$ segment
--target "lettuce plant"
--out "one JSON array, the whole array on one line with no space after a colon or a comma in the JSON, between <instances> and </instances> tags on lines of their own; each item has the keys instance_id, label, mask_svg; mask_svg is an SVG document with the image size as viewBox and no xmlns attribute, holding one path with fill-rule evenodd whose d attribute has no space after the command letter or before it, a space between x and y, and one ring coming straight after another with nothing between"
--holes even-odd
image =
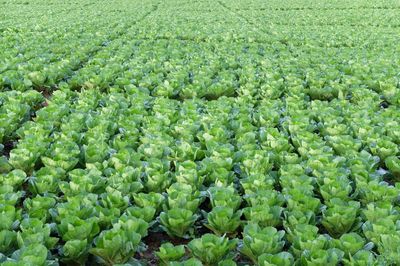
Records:
<instances>
[{"instance_id":1,"label":"lettuce plant","mask_svg":"<svg viewBox=\"0 0 400 266\"><path fill-rule=\"evenodd\" d=\"M181 208L191 210L194 214L198 207L201 202L200 193L199 191L193 189L193 187L187 184L183 183L175 183L167 189L167 200L166 204L168 209L177 208Z\"/></svg>"},{"instance_id":2,"label":"lettuce plant","mask_svg":"<svg viewBox=\"0 0 400 266\"><path fill-rule=\"evenodd\" d=\"M59 188L61 180L63 180L65 175L65 171L60 168L53 168L43 167L37 171L33 173L33 176L29 178L29 190L33 193L42 195L46 193L51 193L55 194L59 192L61 188Z\"/></svg>"},{"instance_id":3,"label":"lettuce plant","mask_svg":"<svg viewBox=\"0 0 400 266\"><path fill-rule=\"evenodd\" d=\"M394 202L398 199L398 195L400 190L400 186L398 184L394 186L390 185L386 181L379 182L378 180L374 180L369 182L357 182L357 192L359 195L361 203L366 204L376 202Z\"/></svg>"},{"instance_id":4,"label":"lettuce plant","mask_svg":"<svg viewBox=\"0 0 400 266\"><path fill-rule=\"evenodd\" d=\"M16 249L17 245L17 234L16 232L12 230L7 230L5 229L0 231L0 253L7 255Z\"/></svg>"},{"instance_id":5,"label":"lettuce plant","mask_svg":"<svg viewBox=\"0 0 400 266\"><path fill-rule=\"evenodd\" d=\"M231 208L223 206L215 206L207 215L207 219L208 223L204 225L211 230L217 235L228 234L235 234L236 229L240 226L242 222L241 222L240 218L242 214L242 211L235 211Z\"/></svg>"},{"instance_id":6,"label":"lettuce plant","mask_svg":"<svg viewBox=\"0 0 400 266\"><path fill-rule=\"evenodd\" d=\"M66 171L73 169L79 161L80 150L78 145L73 141L72 141L67 137L60 136L51 146L49 150L46 155L41 157L41 160L46 167L53 168L60 168Z\"/></svg>"},{"instance_id":7,"label":"lettuce plant","mask_svg":"<svg viewBox=\"0 0 400 266\"><path fill-rule=\"evenodd\" d=\"M95 240L95 247L90 249L89 252L95 255L100 258L107 265L123 264L129 260L133 255L137 249L139 244L141 240L141 235L133 231L125 230L121 224L116 224L112 229L103 231L100 234Z\"/></svg>"},{"instance_id":8,"label":"lettuce plant","mask_svg":"<svg viewBox=\"0 0 400 266\"><path fill-rule=\"evenodd\" d=\"M366 221L362 226L362 230L367 239L377 245L380 243L380 239L382 235L389 235L394 234L392 233L400 230L400 226L398 222L393 222L390 218L384 217L374 222Z\"/></svg>"},{"instance_id":9,"label":"lettuce plant","mask_svg":"<svg viewBox=\"0 0 400 266\"><path fill-rule=\"evenodd\" d=\"M325 178L324 177L323 184L320 185L320 192L325 201L328 201L334 198L338 198L346 201L349 200L349 196L352 190L351 182L347 178L343 176L340 176L335 179Z\"/></svg>"},{"instance_id":10,"label":"lettuce plant","mask_svg":"<svg viewBox=\"0 0 400 266\"><path fill-rule=\"evenodd\" d=\"M140 207L145 207L149 206L154 208L158 211L160 210L161 206L165 199L163 195L159 193L151 192L147 193L138 193L133 195L134 200L135 204L139 206Z\"/></svg>"},{"instance_id":11,"label":"lettuce plant","mask_svg":"<svg viewBox=\"0 0 400 266\"><path fill-rule=\"evenodd\" d=\"M290 266L294 264L294 258L292 254L287 252L279 252L281 253L273 254L268 254L266 253L259 256L257 261L259 266L281 266L279 265L286 266Z\"/></svg>"},{"instance_id":12,"label":"lettuce plant","mask_svg":"<svg viewBox=\"0 0 400 266\"><path fill-rule=\"evenodd\" d=\"M102 205L106 208L110 209L114 209L125 210L129 205L129 197L125 195L119 191L110 187L106 187L106 192L100 195L100 201Z\"/></svg>"},{"instance_id":13,"label":"lettuce plant","mask_svg":"<svg viewBox=\"0 0 400 266\"><path fill-rule=\"evenodd\" d=\"M14 188L10 185L0 185L0 204L15 206L19 201L20 203L21 198L25 195L24 191L15 191L14 193Z\"/></svg>"},{"instance_id":14,"label":"lettuce plant","mask_svg":"<svg viewBox=\"0 0 400 266\"><path fill-rule=\"evenodd\" d=\"M60 250L60 255L62 256L61 260L66 263L70 263L83 264L87 259L88 255L89 247L88 243L86 239L82 240L76 239L74 240L70 240L65 242L65 243Z\"/></svg>"},{"instance_id":15,"label":"lettuce plant","mask_svg":"<svg viewBox=\"0 0 400 266\"><path fill-rule=\"evenodd\" d=\"M211 204L213 208L217 206L224 206L229 207L235 210L238 209L241 203L241 198L233 187L210 187L208 191L209 196Z\"/></svg>"},{"instance_id":16,"label":"lettuce plant","mask_svg":"<svg viewBox=\"0 0 400 266\"><path fill-rule=\"evenodd\" d=\"M153 158L147 161L144 168L144 185L148 192L161 192L165 190L170 184L170 180L171 180L170 176L169 167L169 162L165 160L165 161Z\"/></svg>"},{"instance_id":17,"label":"lettuce plant","mask_svg":"<svg viewBox=\"0 0 400 266\"><path fill-rule=\"evenodd\" d=\"M198 167L196 163L192 161L185 161L183 162L178 162L176 165L175 179L176 179L178 183L182 183L187 184L195 188L199 189L202 184L203 184L205 177L205 176L200 174L197 169Z\"/></svg>"},{"instance_id":18,"label":"lettuce plant","mask_svg":"<svg viewBox=\"0 0 400 266\"><path fill-rule=\"evenodd\" d=\"M170 266L203 266L202 262L199 260L195 258L191 258L181 262L177 261L173 261L168 264Z\"/></svg>"},{"instance_id":19,"label":"lettuce plant","mask_svg":"<svg viewBox=\"0 0 400 266\"><path fill-rule=\"evenodd\" d=\"M275 190L267 189L261 189L254 192L246 194L243 197L250 206L265 205L265 204L271 206L281 206L284 204L285 200L284 196L282 194Z\"/></svg>"},{"instance_id":20,"label":"lettuce plant","mask_svg":"<svg viewBox=\"0 0 400 266\"><path fill-rule=\"evenodd\" d=\"M16 169L20 169L28 173L31 173L36 163L42 154L46 151L49 144L47 137L41 137L33 135L28 135L24 140L17 145L17 148L13 149L10 153L9 163ZM39 128L36 130L43 131L43 136L48 135L48 129Z\"/></svg>"},{"instance_id":21,"label":"lettuce plant","mask_svg":"<svg viewBox=\"0 0 400 266\"><path fill-rule=\"evenodd\" d=\"M31 266L36 265L58 265L53 261L48 260L48 251L44 245L40 244L30 244L32 245L25 246L19 250L15 251L12 255L11 258L7 261L2 263L2 265L6 265L10 266L15 265L27 265Z\"/></svg>"},{"instance_id":22,"label":"lettuce plant","mask_svg":"<svg viewBox=\"0 0 400 266\"><path fill-rule=\"evenodd\" d=\"M287 238L292 245L290 249L291 253L296 256L300 256L304 250L310 250L308 251L316 250L322 250L326 248L328 244L328 239L326 236L318 234L318 227L312 225L304 224L297 224L294 228L288 229L288 233Z\"/></svg>"},{"instance_id":23,"label":"lettuce plant","mask_svg":"<svg viewBox=\"0 0 400 266\"><path fill-rule=\"evenodd\" d=\"M146 237L148 233L148 229L149 225L147 222L142 219L125 215L122 215L113 225L113 227L120 227L124 230L135 232L141 235L141 237Z\"/></svg>"},{"instance_id":24,"label":"lettuce plant","mask_svg":"<svg viewBox=\"0 0 400 266\"><path fill-rule=\"evenodd\" d=\"M20 218L21 218L21 211L23 210L17 210L14 206L8 205L2 205L4 204L0 205L0 230L10 230L15 229L18 227Z\"/></svg>"},{"instance_id":25,"label":"lettuce plant","mask_svg":"<svg viewBox=\"0 0 400 266\"><path fill-rule=\"evenodd\" d=\"M25 199L23 203L24 209L29 216L31 218L35 218L40 219L44 222L50 217L49 209L53 208L56 204L56 202L55 198L46 196L41 196L37 195L36 197L30 198Z\"/></svg>"},{"instance_id":26,"label":"lettuce plant","mask_svg":"<svg viewBox=\"0 0 400 266\"><path fill-rule=\"evenodd\" d=\"M98 195L92 194L88 194L84 195L81 195L67 198L67 201L62 203L58 203L55 208L49 210L50 214L55 222L59 223L66 218L76 217L80 219L88 219L93 217L97 215L97 211L95 206L97 203Z\"/></svg>"},{"instance_id":27,"label":"lettuce plant","mask_svg":"<svg viewBox=\"0 0 400 266\"><path fill-rule=\"evenodd\" d=\"M300 224L304 224L315 225L316 223L316 216L314 212L310 211L303 212L298 210L293 210L295 211L288 211L284 212L285 219L283 222L284 228L289 232L290 230L294 230L297 225Z\"/></svg>"},{"instance_id":28,"label":"lettuce plant","mask_svg":"<svg viewBox=\"0 0 400 266\"><path fill-rule=\"evenodd\" d=\"M247 220L253 223L257 223L258 224L262 227L270 226L274 226L275 227L281 223L281 219L280 219L283 208L282 208L278 206L274 206L270 207L269 205L265 204L245 208L244 210L244 214Z\"/></svg>"},{"instance_id":29,"label":"lettuce plant","mask_svg":"<svg viewBox=\"0 0 400 266\"><path fill-rule=\"evenodd\" d=\"M167 211L160 213L159 220L161 224L161 228L170 236L185 237L187 233L193 231L192 227L195 221L197 220L198 216L194 214L189 210L176 208L177 209L171 209Z\"/></svg>"},{"instance_id":30,"label":"lettuce plant","mask_svg":"<svg viewBox=\"0 0 400 266\"><path fill-rule=\"evenodd\" d=\"M20 229L21 231L17 233L17 239L19 247L28 246L32 244L36 244L39 243L45 246L49 249L53 249L59 239L50 236L52 230L50 224L45 224L40 220L36 218L27 218L22 221L20 225Z\"/></svg>"},{"instance_id":31,"label":"lettuce plant","mask_svg":"<svg viewBox=\"0 0 400 266\"><path fill-rule=\"evenodd\" d=\"M306 250L302 253L300 260L300 265L326 265L333 266L338 264L342 259L343 255L343 251L333 248L331 249L325 250L321 249Z\"/></svg>"},{"instance_id":32,"label":"lettuce plant","mask_svg":"<svg viewBox=\"0 0 400 266\"><path fill-rule=\"evenodd\" d=\"M343 260L344 265L349 266L362 266L366 265L367 266L371 266L376 265L376 260L374 255L371 251L365 250L361 250L356 253L348 258L349 259L345 258Z\"/></svg>"},{"instance_id":33,"label":"lettuce plant","mask_svg":"<svg viewBox=\"0 0 400 266\"><path fill-rule=\"evenodd\" d=\"M201 261L202 261L203 265L214 265L226 258L230 255L230 251L234 250L236 246L238 241L236 239L230 240L224 236L220 237L212 234L205 234L200 238L195 239L188 243L188 247L193 255Z\"/></svg>"},{"instance_id":34,"label":"lettuce plant","mask_svg":"<svg viewBox=\"0 0 400 266\"><path fill-rule=\"evenodd\" d=\"M87 239L91 240L99 233L100 229L97 223L97 219L91 218L84 220L74 216L69 216L71 217L66 217L62 219L60 224L57 226L59 234L61 235L62 239L66 241L71 240L77 240L75 239L82 240Z\"/></svg>"},{"instance_id":35,"label":"lettuce plant","mask_svg":"<svg viewBox=\"0 0 400 266\"><path fill-rule=\"evenodd\" d=\"M101 171L94 169L89 170L87 169L75 169L69 173L70 180L67 182L61 182L59 185L60 189L65 195L72 196L77 195L83 193L100 193L104 191L105 187L106 180L102 175Z\"/></svg>"},{"instance_id":36,"label":"lettuce plant","mask_svg":"<svg viewBox=\"0 0 400 266\"><path fill-rule=\"evenodd\" d=\"M107 173L107 184L111 187L125 194L136 193L142 191L144 187L142 183L141 177L142 173L139 168L135 168L131 166L127 166L122 168L122 170L111 171Z\"/></svg>"},{"instance_id":37,"label":"lettuce plant","mask_svg":"<svg viewBox=\"0 0 400 266\"><path fill-rule=\"evenodd\" d=\"M156 211L157 210L153 207L149 206L141 208L142 207L133 206L132 207L128 207L125 211L125 213L129 216L130 216L142 219L148 223L151 223L155 215Z\"/></svg>"},{"instance_id":38,"label":"lettuce plant","mask_svg":"<svg viewBox=\"0 0 400 266\"><path fill-rule=\"evenodd\" d=\"M329 200L328 208L322 212L323 217L321 223L328 231L333 237L339 236L349 231L356 221L358 215L358 211L360 208L360 203L355 201L346 202L336 198Z\"/></svg>"},{"instance_id":39,"label":"lettuce plant","mask_svg":"<svg viewBox=\"0 0 400 266\"><path fill-rule=\"evenodd\" d=\"M391 141L387 138L380 138L375 141L371 141L369 145L369 148L372 154L378 156L383 162L387 157L391 156L396 155L399 151L398 145L397 145Z\"/></svg>"},{"instance_id":40,"label":"lettuce plant","mask_svg":"<svg viewBox=\"0 0 400 266\"><path fill-rule=\"evenodd\" d=\"M365 239L358 234L353 232L354 233L350 233L344 234L338 239L333 240L334 242L334 246L339 249L343 251L346 257L352 256L361 250L365 250L369 249L373 247L373 243L369 243L367 246Z\"/></svg>"},{"instance_id":41,"label":"lettuce plant","mask_svg":"<svg viewBox=\"0 0 400 266\"><path fill-rule=\"evenodd\" d=\"M400 220L400 210L399 210L393 206L390 202L384 201L386 202L381 202L371 203L369 204L362 210L363 218L369 222L373 223L378 221L382 219L383 218L390 219L394 224L399 218Z\"/></svg>"},{"instance_id":42,"label":"lettuce plant","mask_svg":"<svg viewBox=\"0 0 400 266\"><path fill-rule=\"evenodd\" d=\"M177 261L179 261L185 254L185 247L182 245L175 246L169 242L165 243L163 243L160 247L158 252L156 252L157 257L158 257L163 265L170 265L170 262Z\"/></svg>"},{"instance_id":43,"label":"lettuce plant","mask_svg":"<svg viewBox=\"0 0 400 266\"><path fill-rule=\"evenodd\" d=\"M392 156L390 156L385 159L385 164L388 169L396 178L397 181L400 177L400 160L398 157Z\"/></svg>"},{"instance_id":44,"label":"lettuce plant","mask_svg":"<svg viewBox=\"0 0 400 266\"><path fill-rule=\"evenodd\" d=\"M275 180L269 176L265 175L250 175L252 176L247 176L247 177L240 180L241 184L245 190L246 194L251 194L256 193L259 191L273 191L273 187L275 182Z\"/></svg>"},{"instance_id":45,"label":"lettuce plant","mask_svg":"<svg viewBox=\"0 0 400 266\"><path fill-rule=\"evenodd\" d=\"M27 176L25 172L21 170L17 169L16 169L14 170L13 170L7 174L1 174L0 177L0 183L3 185L9 185L15 188L19 187L26 179Z\"/></svg>"},{"instance_id":46,"label":"lettuce plant","mask_svg":"<svg viewBox=\"0 0 400 266\"><path fill-rule=\"evenodd\" d=\"M243 242L240 246L240 251L249 258L256 263L259 256L265 253L274 254L279 253L282 249L285 244L283 237L285 233L284 231L278 231L273 227L267 227L261 228L259 225L250 223L244 227L243 234Z\"/></svg>"},{"instance_id":47,"label":"lettuce plant","mask_svg":"<svg viewBox=\"0 0 400 266\"><path fill-rule=\"evenodd\" d=\"M287 210L290 211L295 211L295 210L304 212L311 211L315 213L318 213L321 205L321 203L319 199L314 197L310 195L305 195L305 191L301 191L301 187L297 187L297 188L290 190L290 193L288 190L287 197Z\"/></svg>"}]
</instances>

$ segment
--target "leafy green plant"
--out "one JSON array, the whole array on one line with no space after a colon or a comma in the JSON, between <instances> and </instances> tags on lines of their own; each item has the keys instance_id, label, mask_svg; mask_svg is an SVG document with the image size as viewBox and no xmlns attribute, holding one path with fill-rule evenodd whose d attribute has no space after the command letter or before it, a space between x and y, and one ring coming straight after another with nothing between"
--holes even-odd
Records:
<instances>
[{"instance_id":1,"label":"leafy green plant","mask_svg":"<svg viewBox=\"0 0 400 266\"><path fill-rule=\"evenodd\" d=\"M112 229L103 231L100 234L95 240L95 247L89 250L90 253L95 255L102 259L106 265L121 264L127 262L130 257L132 257L135 252L136 251L141 240L141 235L133 231L125 231L122 225L116 224Z\"/></svg>"},{"instance_id":2,"label":"leafy green plant","mask_svg":"<svg viewBox=\"0 0 400 266\"><path fill-rule=\"evenodd\" d=\"M350 256L349 259L344 258L343 261L346 266L360 266L364 265L371 266L376 264L376 260L374 254L370 251L364 250L360 250L355 254Z\"/></svg>"},{"instance_id":3,"label":"leafy green plant","mask_svg":"<svg viewBox=\"0 0 400 266\"><path fill-rule=\"evenodd\" d=\"M23 204L27 214L28 214L30 218L34 218L41 219L44 223L50 216L49 209L53 208L56 204L56 202L55 198L46 196L41 196L37 195L37 196L33 198L29 198L25 199Z\"/></svg>"},{"instance_id":4,"label":"leafy green plant","mask_svg":"<svg viewBox=\"0 0 400 266\"><path fill-rule=\"evenodd\" d=\"M5 262L2 263L2 265L27 265L31 266L36 265L55 265L57 264L53 261L48 260L48 251L45 246L44 246L40 244L30 244L32 245L25 246L19 250L15 251L12 255L10 259Z\"/></svg>"},{"instance_id":5,"label":"leafy green plant","mask_svg":"<svg viewBox=\"0 0 400 266\"><path fill-rule=\"evenodd\" d=\"M185 247L182 245L174 246L172 243L168 242L161 245L158 252L155 252L157 256L164 265L168 265L171 263L169 262L178 261L185 255Z\"/></svg>"},{"instance_id":6,"label":"leafy green plant","mask_svg":"<svg viewBox=\"0 0 400 266\"><path fill-rule=\"evenodd\" d=\"M67 182L61 182L59 185L60 190L66 195L71 196L77 195L83 193L100 193L104 191L106 181L102 174L99 170L95 169L87 170L89 169L75 169L69 173L70 180Z\"/></svg>"},{"instance_id":7,"label":"leafy green plant","mask_svg":"<svg viewBox=\"0 0 400 266\"><path fill-rule=\"evenodd\" d=\"M15 229L18 227L20 218L21 218L21 211L23 210L17 210L14 206L6 205L0 205L0 230L10 230Z\"/></svg>"},{"instance_id":8,"label":"leafy green plant","mask_svg":"<svg viewBox=\"0 0 400 266\"><path fill-rule=\"evenodd\" d=\"M164 196L161 194L153 192L149 192L151 193L142 193L134 194L134 202L140 207L145 207L149 206L155 208L157 211L160 210L162 204L164 200Z\"/></svg>"},{"instance_id":9,"label":"leafy green plant","mask_svg":"<svg viewBox=\"0 0 400 266\"><path fill-rule=\"evenodd\" d=\"M265 204L261 205L258 205L250 207L248 207L244 210L244 214L247 220L251 222L259 224L262 227L270 226L274 226L274 227L280 224L281 222L280 218L283 209L282 208L278 206L274 206L270 207L269 205Z\"/></svg>"},{"instance_id":10,"label":"leafy green plant","mask_svg":"<svg viewBox=\"0 0 400 266\"><path fill-rule=\"evenodd\" d=\"M68 263L75 263L80 264L84 263L87 259L88 256L89 246L86 239L82 240L75 239L77 240L70 240L65 242L60 251L60 255L62 256L62 261Z\"/></svg>"},{"instance_id":11,"label":"leafy green plant","mask_svg":"<svg viewBox=\"0 0 400 266\"><path fill-rule=\"evenodd\" d=\"M283 237L285 233L284 231L278 231L273 227L267 227L261 228L259 225L250 223L244 227L243 234L243 242L240 246L240 251L249 258L256 263L259 256L265 253L274 254L279 253L282 249L285 244Z\"/></svg>"},{"instance_id":12,"label":"leafy green plant","mask_svg":"<svg viewBox=\"0 0 400 266\"><path fill-rule=\"evenodd\" d=\"M150 223L153 219L155 215L156 210L154 207L148 206L141 208L142 207L133 206L132 207L128 207L125 211L125 213L129 216L131 216L142 219L148 223Z\"/></svg>"},{"instance_id":13,"label":"leafy green plant","mask_svg":"<svg viewBox=\"0 0 400 266\"><path fill-rule=\"evenodd\" d=\"M339 236L349 231L356 221L358 215L358 211L360 207L360 203L355 201L346 202L336 198L330 200L327 210L322 213L323 215L322 224L328 231L333 237Z\"/></svg>"},{"instance_id":14,"label":"leafy green plant","mask_svg":"<svg viewBox=\"0 0 400 266\"><path fill-rule=\"evenodd\" d=\"M389 170L396 178L396 181L399 177L400 179L400 160L398 157L392 156L390 156L385 159L385 164L386 166Z\"/></svg>"},{"instance_id":15,"label":"leafy green plant","mask_svg":"<svg viewBox=\"0 0 400 266\"><path fill-rule=\"evenodd\" d=\"M40 220L36 218L28 218L21 221L20 228L21 232L17 232L17 239L19 247L28 246L32 244L37 244L39 243L45 246L49 249L54 248L59 239L50 236L52 230L50 224L45 224Z\"/></svg>"},{"instance_id":16,"label":"leafy green plant","mask_svg":"<svg viewBox=\"0 0 400 266\"><path fill-rule=\"evenodd\" d=\"M228 257L230 252L236 247L237 243L237 239L230 240L224 236L220 237L212 234L204 234L201 238L195 239L188 243L188 247L193 255L199 259L205 265L214 265L224 259Z\"/></svg>"},{"instance_id":17,"label":"leafy green plant","mask_svg":"<svg viewBox=\"0 0 400 266\"><path fill-rule=\"evenodd\" d=\"M60 187L60 181L64 179L65 171L60 168L54 168L42 167L41 169L33 173L33 176L29 178L29 188L31 192L42 195L46 193L56 193L60 190L59 185Z\"/></svg>"},{"instance_id":18,"label":"leafy green plant","mask_svg":"<svg viewBox=\"0 0 400 266\"><path fill-rule=\"evenodd\" d=\"M336 265L341 261L343 256L343 252L340 250L336 249L332 248L334 249L322 250L314 249L310 251L306 250L305 250L301 256L300 261L300 265L328 265L332 266Z\"/></svg>"},{"instance_id":19,"label":"leafy green plant","mask_svg":"<svg viewBox=\"0 0 400 266\"><path fill-rule=\"evenodd\" d=\"M1 174L0 177L0 183L3 185L9 185L15 188L20 186L25 180L27 176L25 172L21 170L17 169L16 169L14 170L13 170L7 174Z\"/></svg>"},{"instance_id":20,"label":"leafy green plant","mask_svg":"<svg viewBox=\"0 0 400 266\"><path fill-rule=\"evenodd\" d=\"M176 164L176 168L175 179L176 179L178 183L182 183L187 184L193 187L198 189L203 183L205 178L204 176L199 174L197 170L198 167L196 163L192 161L183 161L185 162L180 162Z\"/></svg>"},{"instance_id":21,"label":"leafy green plant","mask_svg":"<svg viewBox=\"0 0 400 266\"><path fill-rule=\"evenodd\" d=\"M355 254L359 251L365 249L363 250L371 249L373 246L372 242L367 245L365 240L363 237L356 233L346 233L348 234L343 234L339 239L335 239L334 242L335 247L343 251L346 257L351 256Z\"/></svg>"},{"instance_id":22,"label":"leafy green plant","mask_svg":"<svg viewBox=\"0 0 400 266\"><path fill-rule=\"evenodd\" d=\"M16 249L17 244L17 240L16 236L17 236L16 232L15 232L11 230L1 230L0 233L0 253L6 254L6 255Z\"/></svg>"},{"instance_id":23,"label":"leafy green plant","mask_svg":"<svg viewBox=\"0 0 400 266\"><path fill-rule=\"evenodd\" d=\"M75 216L70 216L72 217L67 217L62 219L60 224L58 225L58 229L59 233L64 241L74 240L78 239L79 240L92 239L99 233L100 229L97 223L97 219L91 218L84 220L79 218Z\"/></svg>"},{"instance_id":24,"label":"leafy green plant","mask_svg":"<svg viewBox=\"0 0 400 266\"><path fill-rule=\"evenodd\" d=\"M160 214L159 219L162 228L168 235L173 236L182 237L186 237L188 232L190 234L193 229L192 227L194 223L198 217L190 211L185 209L181 209L175 208L177 209L171 209Z\"/></svg>"},{"instance_id":25,"label":"leafy green plant","mask_svg":"<svg viewBox=\"0 0 400 266\"><path fill-rule=\"evenodd\" d=\"M235 234L236 229L240 226L241 222L240 218L242 214L242 211L235 211L231 208L222 206L215 206L207 215L207 219L208 223L204 225L211 230L217 235L228 234Z\"/></svg>"},{"instance_id":26,"label":"leafy green plant","mask_svg":"<svg viewBox=\"0 0 400 266\"><path fill-rule=\"evenodd\" d=\"M195 258L191 258L189 259L181 262L175 261L171 262L167 265L172 266L201 266L203 265L200 260L199 260Z\"/></svg>"},{"instance_id":27,"label":"leafy green plant","mask_svg":"<svg viewBox=\"0 0 400 266\"><path fill-rule=\"evenodd\" d=\"M46 156L41 156L41 160L46 167L53 168L60 168L66 171L73 169L79 161L80 150L78 145L73 141L71 141L68 137L60 136L52 145Z\"/></svg>"},{"instance_id":28,"label":"leafy green plant","mask_svg":"<svg viewBox=\"0 0 400 266\"><path fill-rule=\"evenodd\" d=\"M314 251L323 250L327 247L328 243L328 239L326 236L318 234L318 227L312 225L306 224L298 224L291 228L287 228L288 232L287 237L288 241L293 245L290 248L291 253L297 257L301 255L306 250L310 251Z\"/></svg>"},{"instance_id":29,"label":"leafy green plant","mask_svg":"<svg viewBox=\"0 0 400 266\"><path fill-rule=\"evenodd\" d=\"M279 252L281 253L273 254L263 254L258 257L258 265L263 266L274 266L272 265L281 266L279 265L285 266L289 266L294 264L294 258L292 254L287 252Z\"/></svg>"},{"instance_id":30,"label":"leafy green plant","mask_svg":"<svg viewBox=\"0 0 400 266\"><path fill-rule=\"evenodd\" d=\"M189 210L194 213L197 209L200 203L201 203L200 192L193 189L192 186L184 183L175 183L167 189L167 200L166 204L168 208L164 208L166 209L181 208Z\"/></svg>"},{"instance_id":31,"label":"leafy green plant","mask_svg":"<svg viewBox=\"0 0 400 266\"><path fill-rule=\"evenodd\" d=\"M208 192L210 199L211 204L213 208L217 206L222 206L229 207L235 210L237 210L239 207L241 203L241 198L237 193L233 187L213 187L209 188Z\"/></svg>"}]
</instances>

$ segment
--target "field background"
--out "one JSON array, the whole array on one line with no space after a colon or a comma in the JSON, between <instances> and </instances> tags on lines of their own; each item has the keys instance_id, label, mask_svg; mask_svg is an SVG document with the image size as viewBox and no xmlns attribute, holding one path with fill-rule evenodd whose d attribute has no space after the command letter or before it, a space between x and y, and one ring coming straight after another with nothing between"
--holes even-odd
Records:
<instances>
[{"instance_id":1,"label":"field background","mask_svg":"<svg viewBox=\"0 0 400 266\"><path fill-rule=\"evenodd\" d=\"M0 265L226 265L400 265L400 152L400 1L339 0L331 1L275 1L248 0L192 1L118 0L114 1L0 0Z\"/></svg>"}]
</instances>

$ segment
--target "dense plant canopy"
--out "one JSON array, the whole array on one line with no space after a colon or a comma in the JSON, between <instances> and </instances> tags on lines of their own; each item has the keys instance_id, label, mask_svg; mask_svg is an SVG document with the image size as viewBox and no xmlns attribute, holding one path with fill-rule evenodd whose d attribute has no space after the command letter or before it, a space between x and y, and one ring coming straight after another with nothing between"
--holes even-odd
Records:
<instances>
[{"instance_id":1,"label":"dense plant canopy","mask_svg":"<svg viewBox=\"0 0 400 266\"><path fill-rule=\"evenodd\" d=\"M300 265L347 265L400 265L400 15L400 2L392 0L277 1L243 0L166 0L82 0L78 1L44 0L2 0L0 7L0 265L194 265Z\"/></svg>"}]
</instances>

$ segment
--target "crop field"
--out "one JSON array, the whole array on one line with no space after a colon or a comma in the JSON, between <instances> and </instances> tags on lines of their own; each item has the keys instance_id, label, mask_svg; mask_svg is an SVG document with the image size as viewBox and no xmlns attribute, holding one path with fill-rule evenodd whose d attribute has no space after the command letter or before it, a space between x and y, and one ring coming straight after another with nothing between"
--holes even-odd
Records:
<instances>
[{"instance_id":1,"label":"crop field","mask_svg":"<svg viewBox=\"0 0 400 266\"><path fill-rule=\"evenodd\" d=\"M0 266L110 265L231 266L237 265L316 266L400 266L400 1L396 0L113 0L0 0Z\"/></svg>"}]
</instances>

